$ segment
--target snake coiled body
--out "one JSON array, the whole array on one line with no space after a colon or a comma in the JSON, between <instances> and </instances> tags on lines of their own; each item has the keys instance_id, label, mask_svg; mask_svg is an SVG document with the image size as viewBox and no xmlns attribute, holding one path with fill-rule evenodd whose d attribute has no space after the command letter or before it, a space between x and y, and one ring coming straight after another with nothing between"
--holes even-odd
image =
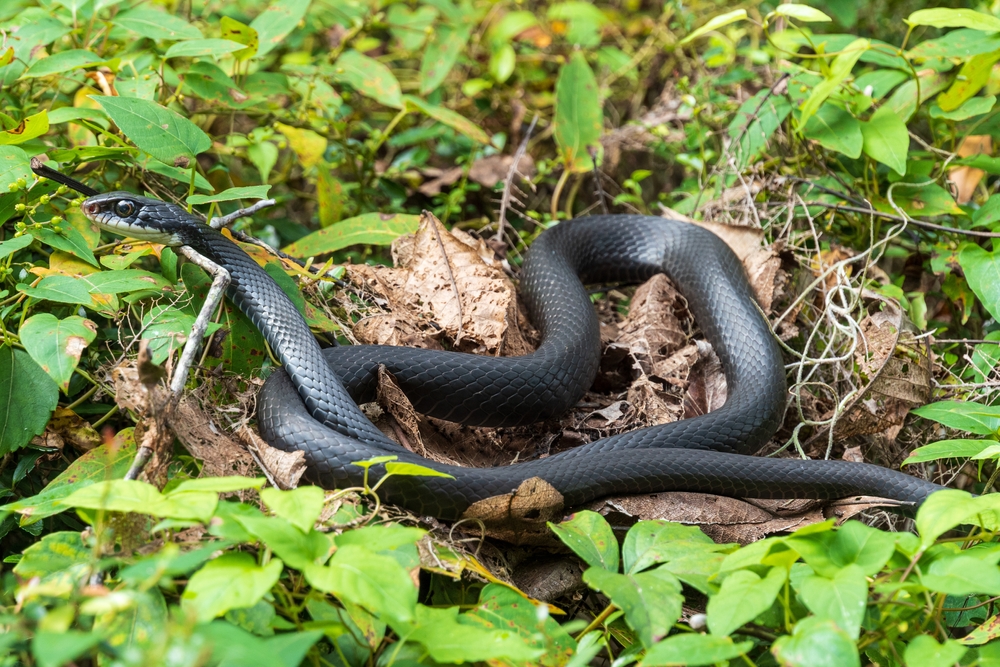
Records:
<instances>
[{"instance_id":1,"label":"snake coiled body","mask_svg":"<svg viewBox=\"0 0 1000 667\"><path fill-rule=\"evenodd\" d=\"M385 500L423 515L456 520L475 502L513 492L525 479L541 478L561 493L567 508L613 494L690 491L742 497L834 499L858 494L894 498L913 508L940 486L872 464L753 457L778 429L785 409L786 385L781 352L756 304L739 260L717 236L695 225L661 218L625 215L594 216L561 223L541 234L532 245L521 274L521 295L543 340L536 352L522 357L496 358L459 353L385 346L352 346L321 350L295 306L265 272L233 242L172 205L123 193L111 193L86 200L84 211L103 226L134 235L136 226L152 229L158 219L173 221L163 230L178 245L188 245L229 270L232 281L227 295L257 326L284 367L269 377L258 397L258 423L263 438L277 448L304 451L310 479L331 489L361 484L364 470L353 463L389 454L454 477L391 477L380 490ZM723 408L702 416L609 437L542 459L493 468L470 468L445 465L422 458L390 440L368 420L355 403L373 400L379 364L386 366L419 412L443 419L484 426L520 425L559 415L580 399L597 374L600 356L598 320L582 283L640 282L661 271L671 276L725 369L728 398ZM124 223L109 221L108 204L117 195L139 203L139 211ZM369 482L381 476L383 468L374 466Z\"/></svg>"}]
</instances>

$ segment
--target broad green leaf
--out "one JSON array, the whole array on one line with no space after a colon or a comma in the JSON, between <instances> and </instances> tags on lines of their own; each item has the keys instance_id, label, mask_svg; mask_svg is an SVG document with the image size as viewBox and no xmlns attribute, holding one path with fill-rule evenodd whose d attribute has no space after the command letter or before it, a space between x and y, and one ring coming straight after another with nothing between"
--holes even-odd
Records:
<instances>
[{"instance_id":1,"label":"broad green leaf","mask_svg":"<svg viewBox=\"0 0 1000 667\"><path fill-rule=\"evenodd\" d=\"M684 633L668 637L648 650L643 658L639 663L639 667L655 667L677 665L696 667L712 665L735 659L749 651L753 646L753 642L748 641L736 643L730 638L696 633Z\"/></svg>"},{"instance_id":2,"label":"broad green leaf","mask_svg":"<svg viewBox=\"0 0 1000 667\"><path fill-rule=\"evenodd\" d=\"M492 55L489 62L489 73L497 83L503 83L507 81L514 72L516 65L516 53L513 47L509 44L503 44Z\"/></svg>"},{"instance_id":3,"label":"broad green leaf","mask_svg":"<svg viewBox=\"0 0 1000 667\"><path fill-rule=\"evenodd\" d=\"M840 87L850 74L858 60L871 46L869 40L859 38L847 45L836 55L831 63L829 75L815 87L801 107L798 124L802 129L814 113L816 113L826 100Z\"/></svg>"},{"instance_id":4,"label":"broad green leaf","mask_svg":"<svg viewBox=\"0 0 1000 667\"><path fill-rule=\"evenodd\" d=\"M875 100L883 98L897 86L910 78L907 73L902 71L889 69L879 69L861 75L855 78L854 85L863 92L867 91L870 87L870 97Z\"/></svg>"},{"instance_id":5,"label":"broad green leaf","mask_svg":"<svg viewBox=\"0 0 1000 667\"><path fill-rule=\"evenodd\" d=\"M260 491L261 500L278 516L283 517L304 532L310 531L323 508L325 493L321 488L314 486L301 486L295 489L286 491L274 488L267 488Z\"/></svg>"},{"instance_id":6,"label":"broad green leaf","mask_svg":"<svg viewBox=\"0 0 1000 667\"><path fill-rule=\"evenodd\" d=\"M20 330L20 336L25 348L38 365L57 383L64 392L68 390L70 379L80 360L82 352L96 337L97 325L90 320L74 315L61 320L48 313L39 313L26 320Z\"/></svg>"},{"instance_id":7,"label":"broad green leaf","mask_svg":"<svg viewBox=\"0 0 1000 667\"><path fill-rule=\"evenodd\" d=\"M25 234L25 235L4 241L0 243L0 259L1 259L17 251L27 247L33 242L34 238L29 234Z\"/></svg>"},{"instance_id":8,"label":"broad green leaf","mask_svg":"<svg viewBox=\"0 0 1000 667\"><path fill-rule=\"evenodd\" d=\"M438 88L453 68L458 57L465 47L470 37L474 26L470 24L458 25L443 24L438 26L431 34L425 47L421 61L420 74L421 78L419 91L421 95L427 95Z\"/></svg>"},{"instance_id":9,"label":"broad green leaf","mask_svg":"<svg viewBox=\"0 0 1000 667\"><path fill-rule=\"evenodd\" d=\"M61 502L68 507L79 507L91 509L102 509L110 511L129 512L138 512L145 508L154 507L162 501L163 497L155 487L148 483L135 480L128 480L123 479L97 482L77 490Z\"/></svg>"},{"instance_id":10,"label":"broad green leaf","mask_svg":"<svg viewBox=\"0 0 1000 667\"><path fill-rule=\"evenodd\" d=\"M62 227L61 231L57 233L49 227L41 227L32 231L33 236L39 241L54 248L67 252L85 261L92 266L98 268L99 264L86 239L77 229L67 224Z\"/></svg>"},{"instance_id":11,"label":"broad green leaf","mask_svg":"<svg viewBox=\"0 0 1000 667\"><path fill-rule=\"evenodd\" d=\"M9 192L9 185L14 183L19 179L24 179L30 183L32 178L29 155L19 147L6 145L8 146L0 146L0 194Z\"/></svg>"},{"instance_id":12,"label":"broad green leaf","mask_svg":"<svg viewBox=\"0 0 1000 667\"><path fill-rule=\"evenodd\" d=\"M745 9L739 9L714 17L705 24L689 34L679 42L679 45L684 45L708 33L740 20L747 18L747 13Z\"/></svg>"},{"instance_id":13,"label":"broad green leaf","mask_svg":"<svg viewBox=\"0 0 1000 667\"><path fill-rule=\"evenodd\" d=\"M860 667L861 663L857 648L853 639L831 621L810 617L800 621L796 624L792 635L781 636L774 642L771 651L783 667Z\"/></svg>"},{"instance_id":14,"label":"broad green leaf","mask_svg":"<svg viewBox=\"0 0 1000 667\"><path fill-rule=\"evenodd\" d=\"M808 565L819 575L832 579L843 569L856 564L866 576L872 576L878 573L893 554L896 541L892 534L876 530L856 521L849 521L836 530L809 533L806 529L798 531L784 540L785 544L799 553Z\"/></svg>"},{"instance_id":15,"label":"broad green leaf","mask_svg":"<svg viewBox=\"0 0 1000 667\"><path fill-rule=\"evenodd\" d=\"M111 604L108 609L88 608L85 613L94 612L94 631L104 637L107 643L119 650L124 651L148 649L152 643L160 636L169 621L167 605L159 588L155 586L147 591L127 590L116 591L117 597L116 604L120 602L124 608ZM91 598L91 603L101 598Z\"/></svg>"},{"instance_id":16,"label":"broad green leaf","mask_svg":"<svg viewBox=\"0 0 1000 667\"><path fill-rule=\"evenodd\" d=\"M861 124L861 130L863 138L863 149L866 154L877 161L885 164L902 176L906 171L906 162L909 144L909 138L905 123L896 112L887 106L882 106L872 116L870 120Z\"/></svg>"},{"instance_id":17,"label":"broad green leaf","mask_svg":"<svg viewBox=\"0 0 1000 667\"><path fill-rule=\"evenodd\" d=\"M974 244L966 243L961 246L958 255L959 263L966 277L968 283L986 310L995 318L1000 318L1000 253L988 251ZM975 430L966 425L955 424L955 427L982 435L989 435L997 432L1000 427L1000 408L992 408L971 403L960 403L961 408L943 402L925 406L917 411L919 415L939 421L940 410L933 410L934 406L940 406L961 414L969 412L990 415L990 421L985 424L990 430ZM954 424L942 421L949 426ZM931 410L931 415L925 414Z\"/></svg>"},{"instance_id":18,"label":"broad green leaf","mask_svg":"<svg viewBox=\"0 0 1000 667\"><path fill-rule=\"evenodd\" d=\"M942 28L950 27L955 28L968 28L986 32L1000 32L1000 19L990 15L968 9L935 8L915 11L904 21L911 26L921 25Z\"/></svg>"},{"instance_id":19,"label":"broad green leaf","mask_svg":"<svg viewBox=\"0 0 1000 667\"><path fill-rule=\"evenodd\" d=\"M192 195L187 198L187 203L194 205L200 205L213 202L223 202L244 199L265 199L271 186L267 185L259 185L255 186L233 187L213 195Z\"/></svg>"},{"instance_id":20,"label":"broad green leaf","mask_svg":"<svg viewBox=\"0 0 1000 667\"><path fill-rule=\"evenodd\" d=\"M434 661L441 663L472 663L498 659L521 662L534 660L542 654L543 650L531 648L521 641L516 632L512 628L492 629L459 621L459 607L440 609L417 604L414 629L407 639L422 644Z\"/></svg>"},{"instance_id":21,"label":"broad green leaf","mask_svg":"<svg viewBox=\"0 0 1000 667\"><path fill-rule=\"evenodd\" d=\"M254 478L239 476L227 476L223 477L205 477L185 480L172 489L167 495L192 491L206 491L218 493L229 493L242 490L253 489L260 489L267 482L266 478Z\"/></svg>"},{"instance_id":22,"label":"broad green leaf","mask_svg":"<svg viewBox=\"0 0 1000 667\"><path fill-rule=\"evenodd\" d=\"M926 549L942 534L953 528L966 522L977 510L976 499L968 493L954 489L945 489L932 494L919 508L915 522L917 530L920 536L920 544L922 549Z\"/></svg>"},{"instance_id":23,"label":"broad green leaf","mask_svg":"<svg viewBox=\"0 0 1000 667\"><path fill-rule=\"evenodd\" d=\"M323 163L318 170L317 185L318 215L321 228L329 227L341 220L345 201L343 186L339 180L333 175L330 165ZM401 5L392 5L396 7Z\"/></svg>"},{"instance_id":24,"label":"broad green leaf","mask_svg":"<svg viewBox=\"0 0 1000 667\"><path fill-rule=\"evenodd\" d=\"M856 640L859 635L866 608L868 592L868 583L864 573L859 566L851 564L841 569L831 578L815 575L807 577L800 583L799 598L817 617L835 622L840 629Z\"/></svg>"},{"instance_id":25,"label":"broad green leaf","mask_svg":"<svg viewBox=\"0 0 1000 667\"><path fill-rule=\"evenodd\" d=\"M181 608L193 610L199 622L204 623L224 614L231 609L253 606L275 585L284 567L281 560L274 559L264 566L258 566L252 557L245 553L229 552L208 563L191 577L181 599Z\"/></svg>"},{"instance_id":26,"label":"broad green leaf","mask_svg":"<svg viewBox=\"0 0 1000 667\"><path fill-rule=\"evenodd\" d=\"M315 256L336 251L352 245L389 245L399 236L414 233L419 226L420 215L368 213L336 223L326 228L312 233L285 247L283 251L294 256L305 257Z\"/></svg>"},{"instance_id":27,"label":"broad green leaf","mask_svg":"<svg viewBox=\"0 0 1000 667\"><path fill-rule=\"evenodd\" d=\"M35 78L64 73L104 61L101 57L87 50L77 49L65 50L39 60L32 64L22 76L23 79Z\"/></svg>"},{"instance_id":28,"label":"broad green leaf","mask_svg":"<svg viewBox=\"0 0 1000 667\"><path fill-rule=\"evenodd\" d=\"M279 152L277 147L272 143L267 140L262 142L253 144L247 148L247 156L251 163L257 168L263 182L267 182L271 171L276 164Z\"/></svg>"},{"instance_id":29,"label":"broad green leaf","mask_svg":"<svg viewBox=\"0 0 1000 667\"><path fill-rule=\"evenodd\" d=\"M393 37L398 40L404 50L413 51L421 47L428 37L428 30L438 16L438 11L433 7L424 4L413 11L404 4L398 3L389 6L386 12L386 21Z\"/></svg>"},{"instance_id":30,"label":"broad green leaf","mask_svg":"<svg viewBox=\"0 0 1000 667\"><path fill-rule=\"evenodd\" d=\"M934 442L918 448L912 451L907 459L903 461L902 465L912 464L949 458L972 458L989 447L1000 445L999 441L992 439L952 439Z\"/></svg>"},{"instance_id":31,"label":"broad green leaf","mask_svg":"<svg viewBox=\"0 0 1000 667\"><path fill-rule=\"evenodd\" d=\"M265 10L258 15L249 25L257 32L259 43L257 51L257 57L262 58L280 45L285 38L298 24L303 18L310 4L310 0L279 0L275 2L270 2Z\"/></svg>"},{"instance_id":32,"label":"broad green leaf","mask_svg":"<svg viewBox=\"0 0 1000 667\"><path fill-rule=\"evenodd\" d=\"M490 138L481 128L481 127L462 115L443 107L431 104L420 98L404 94L403 99L407 107L420 111L437 121L465 135L476 142L483 144L490 144Z\"/></svg>"},{"instance_id":33,"label":"broad green leaf","mask_svg":"<svg viewBox=\"0 0 1000 667\"><path fill-rule=\"evenodd\" d=\"M778 5L774 10L775 15L787 16L805 22L829 22L833 20L824 13L808 5L792 3Z\"/></svg>"},{"instance_id":34,"label":"broad green leaf","mask_svg":"<svg viewBox=\"0 0 1000 667\"><path fill-rule=\"evenodd\" d=\"M127 137L139 148L169 166L174 166L179 157L193 160L199 154L211 148L211 139L196 125L186 118L154 102L136 98L91 96L99 103Z\"/></svg>"},{"instance_id":35,"label":"broad green leaf","mask_svg":"<svg viewBox=\"0 0 1000 667\"><path fill-rule=\"evenodd\" d=\"M944 111L938 104L933 104L930 108L930 116L933 118L942 118L956 121L963 120L987 113L993 108L996 102L996 95L991 95L986 97L974 97L968 100L952 111Z\"/></svg>"},{"instance_id":36,"label":"broad green leaf","mask_svg":"<svg viewBox=\"0 0 1000 667\"><path fill-rule=\"evenodd\" d=\"M908 122L915 112L919 105L948 86L950 79L947 75L929 70L919 72L919 92L916 80L911 79L900 85L886 102L884 106L895 111L904 122Z\"/></svg>"},{"instance_id":37,"label":"broad green leaf","mask_svg":"<svg viewBox=\"0 0 1000 667\"><path fill-rule=\"evenodd\" d=\"M221 16L220 21L221 38L236 42L243 45L245 48L233 54L237 60L244 61L256 55L259 44L259 36L256 30L248 25L227 16Z\"/></svg>"},{"instance_id":38,"label":"broad green leaf","mask_svg":"<svg viewBox=\"0 0 1000 667\"><path fill-rule=\"evenodd\" d=\"M742 103L726 130L733 142L730 151L735 161L735 169L742 170L747 167L751 161L767 144L771 137L791 111L792 106L784 95L771 95L769 88L764 88Z\"/></svg>"},{"instance_id":39,"label":"broad green leaf","mask_svg":"<svg viewBox=\"0 0 1000 667\"><path fill-rule=\"evenodd\" d=\"M707 607L707 623L711 634L718 636L727 636L768 609L774 601L786 581L787 571L782 567L772 567L763 579L750 570L738 570L728 575L723 581L720 591L709 599Z\"/></svg>"},{"instance_id":40,"label":"broad green leaf","mask_svg":"<svg viewBox=\"0 0 1000 667\"><path fill-rule=\"evenodd\" d=\"M1000 51L973 56L964 63L951 87L937 97L936 104L943 112L951 112L956 110L980 91L988 81L994 65L1000 58Z\"/></svg>"},{"instance_id":41,"label":"broad green leaf","mask_svg":"<svg viewBox=\"0 0 1000 667\"><path fill-rule=\"evenodd\" d=\"M336 544L337 548L351 544L361 546L375 553L392 557L405 569L409 571L420 566L420 556L417 550L416 544L427 532L413 527L406 527L396 524L379 525L367 526L363 528L344 532L336 537Z\"/></svg>"},{"instance_id":42,"label":"broad green leaf","mask_svg":"<svg viewBox=\"0 0 1000 667\"><path fill-rule=\"evenodd\" d=\"M387 475L388 474L407 476L440 477L454 479L453 475L435 470L429 467L413 463L405 462L390 462L385 465Z\"/></svg>"},{"instance_id":43,"label":"broad green leaf","mask_svg":"<svg viewBox=\"0 0 1000 667\"><path fill-rule=\"evenodd\" d=\"M965 646L954 640L948 639L944 644L940 644L932 637L928 635L919 635L910 641L905 650L904 655L905 664L909 667L949 667L959 662L968 650Z\"/></svg>"},{"instance_id":44,"label":"broad green leaf","mask_svg":"<svg viewBox=\"0 0 1000 667\"><path fill-rule=\"evenodd\" d=\"M274 127L286 137L290 146L295 153L299 160L299 164L305 169L309 169L321 162L329 141L323 136L311 130L299 128L281 123L274 123Z\"/></svg>"},{"instance_id":45,"label":"broad green leaf","mask_svg":"<svg viewBox=\"0 0 1000 667\"><path fill-rule=\"evenodd\" d=\"M14 573L23 578L44 577L75 565L89 563L94 555L84 543L79 532L60 531L48 534L24 550L22 558L13 569Z\"/></svg>"},{"instance_id":46,"label":"broad green leaf","mask_svg":"<svg viewBox=\"0 0 1000 667\"><path fill-rule=\"evenodd\" d=\"M183 169L166 164L157 159L147 159L142 165L143 169L166 177L183 184L187 187L191 180L191 168ZM195 188L201 190L213 193L214 189L205 177L195 172L194 181Z\"/></svg>"},{"instance_id":47,"label":"broad green leaf","mask_svg":"<svg viewBox=\"0 0 1000 667\"><path fill-rule=\"evenodd\" d=\"M56 384L32 359L27 352L0 344L0 405L5 406L0 412L0 456L25 446L34 436L42 432L58 402L59 390Z\"/></svg>"},{"instance_id":48,"label":"broad green leaf","mask_svg":"<svg viewBox=\"0 0 1000 667\"><path fill-rule=\"evenodd\" d=\"M860 122L846 110L833 104L826 103L809 119L803 131L804 136L817 142L823 147L833 151L841 153L851 158L858 158L861 154L863 143L863 139Z\"/></svg>"},{"instance_id":49,"label":"broad green leaf","mask_svg":"<svg viewBox=\"0 0 1000 667\"><path fill-rule=\"evenodd\" d=\"M349 85L361 94L371 98L391 108L402 109L404 105L399 84L395 76L387 66L354 50L348 50L339 57L335 64L334 76L335 80Z\"/></svg>"},{"instance_id":50,"label":"broad green leaf","mask_svg":"<svg viewBox=\"0 0 1000 667\"><path fill-rule=\"evenodd\" d=\"M993 562L985 562L975 557L960 554L937 558L919 579L931 591L953 595L1000 595L1000 569Z\"/></svg>"},{"instance_id":51,"label":"broad green leaf","mask_svg":"<svg viewBox=\"0 0 1000 667\"><path fill-rule=\"evenodd\" d=\"M407 571L391 557L375 553L361 546L350 544L337 549L328 566L313 566L303 570L307 581L318 590L334 594L343 601L358 605L390 623L411 623L414 618L418 591Z\"/></svg>"},{"instance_id":52,"label":"broad green leaf","mask_svg":"<svg viewBox=\"0 0 1000 667\"><path fill-rule=\"evenodd\" d=\"M114 271L103 271L88 275L82 279L90 285L90 294L115 294L149 290L163 291L170 286L170 282L158 274L139 269L123 269Z\"/></svg>"},{"instance_id":53,"label":"broad green leaf","mask_svg":"<svg viewBox=\"0 0 1000 667\"><path fill-rule=\"evenodd\" d=\"M481 592L478 604L472 611L462 617L463 623L478 623L493 629L507 630L518 634L523 642L530 648L545 650L532 664L538 664L544 667L561 667L573 655L576 642L551 616L545 615L544 620L539 620L539 609L519 593L499 584L487 584Z\"/></svg>"},{"instance_id":54,"label":"broad green leaf","mask_svg":"<svg viewBox=\"0 0 1000 667\"><path fill-rule=\"evenodd\" d=\"M555 117L553 121L555 125L554 136L566 168L575 171L588 171L594 166L587 149L598 149L603 129L603 111L596 79L582 52L576 51L561 69L556 85Z\"/></svg>"},{"instance_id":55,"label":"broad green leaf","mask_svg":"<svg viewBox=\"0 0 1000 667\"><path fill-rule=\"evenodd\" d=\"M116 25L135 32L144 37L156 40L182 40L199 39L203 36L198 28L179 17L169 13L142 6L117 15L112 22Z\"/></svg>"},{"instance_id":56,"label":"broad green leaf","mask_svg":"<svg viewBox=\"0 0 1000 667\"><path fill-rule=\"evenodd\" d=\"M614 573L619 572L619 545L612 529L605 518L596 512L585 510L573 514L570 519L559 524L548 523L549 528L555 533L557 537L590 566L601 568Z\"/></svg>"},{"instance_id":57,"label":"broad green leaf","mask_svg":"<svg viewBox=\"0 0 1000 667\"><path fill-rule=\"evenodd\" d=\"M82 305L97 310L104 310L89 291L90 285L82 279L64 275L51 275L45 277L34 287L18 283L17 289L31 297L36 299L56 302Z\"/></svg>"},{"instance_id":58,"label":"broad green leaf","mask_svg":"<svg viewBox=\"0 0 1000 667\"><path fill-rule=\"evenodd\" d=\"M241 516L237 515L234 519L252 535L261 541L289 566L301 570L323 564L332 552L332 543L327 535L310 529L302 531L283 517Z\"/></svg>"},{"instance_id":59,"label":"broad green leaf","mask_svg":"<svg viewBox=\"0 0 1000 667\"><path fill-rule=\"evenodd\" d=\"M31 652L37 662L38 667L61 667L79 658L87 653L104 639L102 635L96 632L84 632L76 630L67 630L63 632L55 632L38 630L34 635L31 642Z\"/></svg>"},{"instance_id":60,"label":"broad green leaf","mask_svg":"<svg viewBox=\"0 0 1000 667\"><path fill-rule=\"evenodd\" d=\"M907 213L914 216L931 217L942 215L963 215L962 211L957 204L948 190L935 183L925 183L917 185L912 185L905 183L897 183L892 190L892 197L894 202ZM876 200L876 207L882 210L895 213L894 209L886 201Z\"/></svg>"},{"instance_id":61,"label":"broad green leaf","mask_svg":"<svg viewBox=\"0 0 1000 667\"><path fill-rule=\"evenodd\" d=\"M0 510L12 511L21 515L20 525L26 526L67 509L60 501L80 489L99 481L123 478L134 459L136 448L131 429L126 429L117 435L114 443L99 446L76 459L38 494L0 507Z\"/></svg>"},{"instance_id":62,"label":"broad green leaf","mask_svg":"<svg viewBox=\"0 0 1000 667\"><path fill-rule=\"evenodd\" d=\"M0 145L20 144L43 135L49 131L49 121L47 112L43 110L39 113L28 116L12 129L0 132Z\"/></svg>"},{"instance_id":63,"label":"broad green leaf","mask_svg":"<svg viewBox=\"0 0 1000 667\"><path fill-rule=\"evenodd\" d=\"M966 59L973 56L992 52L1000 49L1000 35L988 33L972 29L957 29L949 32L941 37L925 41L908 50L906 55L908 59L919 61L932 58L957 58Z\"/></svg>"},{"instance_id":64,"label":"broad green leaf","mask_svg":"<svg viewBox=\"0 0 1000 667\"><path fill-rule=\"evenodd\" d=\"M693 553L703 556L727 549L727 545L717 544L696 526L686 526L678 523L656 520L638 522L629 529L622 546L623 569L627 573L634 573L642 571L654 565L684 557Z\"/></svg>"},{"instance_id":65,"label":"broad green leaf","mask_svg":"<svg viewBox=\"0 0 1000 667\"><path fill-rule=\"evenodd\" d=\"M191 64L184 76L183 85L196 96L208 102L236 109L246 108L260 102L260 100L247 95L226 72L213 62L200 60Z\"/></svg>"},{"instance_id":66,"label":"broad green leaf","mask_svg":"<svg viewBox=\"0 0 1000 667\"><path fill-rule=\"evenodd\" d=\"M164 54L164 58L187 57L218 57L240 51L245 48L243 44L226 39L211 38L191 40L175 43Z\"/></svg>"},{"instance_id":67,"label":"broad green leaf","mask_svg":"<svg viewBox=\"0 0 1000 667\"><path fill-rule=\"evenodd\" d=\"M609 597L614 605L624 612L627 623L637 634L643 646L648 649L665 636L680 617L683 600L680 582L665 569L650 570L632 575L621 575L597 565L585 571L583 577L585 583Z\"/></svg>"}]
</instances>

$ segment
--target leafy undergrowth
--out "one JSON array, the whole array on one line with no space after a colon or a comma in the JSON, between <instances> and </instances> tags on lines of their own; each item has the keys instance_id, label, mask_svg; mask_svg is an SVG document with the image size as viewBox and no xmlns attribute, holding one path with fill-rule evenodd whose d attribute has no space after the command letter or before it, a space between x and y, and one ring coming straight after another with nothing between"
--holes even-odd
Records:
<instances>
[{"instance_id":1,"label":"leafy undergrowth","mask_svg":"<svg viewBox=\"0 0 1000 667\"><path fill-rule=\"evenodd\" d=\"M1000 350L1000 194L994 142L1000 135L1000 14L995 7L927 8L920 2L713 3L282 0L226 3L112 0L6 0L0 4L0 546L0 661L10 665L392 665L464 663L570 665L1000 665L999 500L1000 406L994 406ZM696 510L683 517L646 498L641 508L622 498L539 527L549 549L506 546L471 520L453 527L380 505L377 486L325 492L309 485L285 492L264 481L297 481L302 468L253 439L252 396L275 363L252 324L228 304L215 315L174 424L175 449L157 453L143 482L123 479L155 417L132 373L141 347L146 385L172 370L211 282L203 271L162 245L115 240L85 220L73 191L32 174L32 158L103 191L122 189L176 201L211 219L270 196L276 202L231 226L306 261L305 265L244 245L292 297L321 341L411 343L510 354L529 342L481 338L462 314L435 310L432 294L464 291L462 272L441 271L453 246L482 260L504 294L534 236L561 219L597 212L667 214L709 224L739 253L789 362L790 410L768 453L872 461L958 488L933 495L912 521L862 505L764 509L728 500L684 498ZM617 430L699 413L718 404L721 374L704 368L683 299L652 282L640 291L605 287L595 298L609 346L601 379L570 421L553 424L543 442L484 436L485 448L514 444L520 460ZM460 233L435 239L436 287L417 283L407 297L392 281L420 259L419 227L424 210ZM543 586L523 575L553 562L555 575Z\"/></svg>"}]
</instances>

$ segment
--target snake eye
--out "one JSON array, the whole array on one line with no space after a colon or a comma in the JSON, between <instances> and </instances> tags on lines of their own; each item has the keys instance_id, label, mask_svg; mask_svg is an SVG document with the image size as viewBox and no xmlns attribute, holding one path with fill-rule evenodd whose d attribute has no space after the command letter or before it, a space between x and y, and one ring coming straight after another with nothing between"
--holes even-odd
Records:
<instances>
[{"instance_id":1,"label":"snake eye","mask_svg":"<svg viewBox=\"0 0 1000 667\"><path fill-rule=\"evenodd\" d=\"M135 203L127 200L122 200L114 203L114 212L118 217L127 218L133 215L136 209Z\"/></svg>"}]
</instances>

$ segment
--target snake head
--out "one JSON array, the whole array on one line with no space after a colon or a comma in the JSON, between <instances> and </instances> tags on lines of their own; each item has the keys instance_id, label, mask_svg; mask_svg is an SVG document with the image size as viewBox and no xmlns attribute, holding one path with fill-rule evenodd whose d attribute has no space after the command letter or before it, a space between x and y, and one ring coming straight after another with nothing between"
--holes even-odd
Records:
<instances>
[{"instance_id":1,"label":"snake head","mask_svg":"<svg viewBox=\"0 0 1000 667\"><path fill-rule=\"evenodd\" d=\"M205 224L178 205L121 191L116 191L97 195L87 198L81 205L82 213L105 230L138 239L173 246L185 245L189 230L194 226L199 226Z\"/></svg>"}]
</instances>

